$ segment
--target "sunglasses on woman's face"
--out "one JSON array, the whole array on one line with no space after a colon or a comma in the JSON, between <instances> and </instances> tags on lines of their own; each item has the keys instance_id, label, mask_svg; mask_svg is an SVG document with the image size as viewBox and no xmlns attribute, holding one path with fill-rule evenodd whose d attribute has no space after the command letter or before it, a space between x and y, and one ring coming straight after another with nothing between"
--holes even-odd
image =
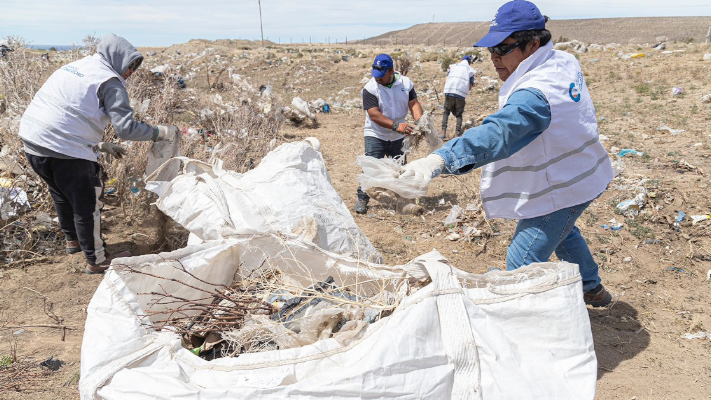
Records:
<instances>
[{"instance_id":1,"label":"sunglasses on woman's face","mask_svg":"<svg viewBox=\"0 0 711 400\"><path fill-rule=\"evenodd\" d=\"M488 51L493 54L495 53L500 56L504 56L507 55L513 51L518 47L522 47L527 44L524 42L516 42L512 44L500 44L496 46L492 47L488 47Z\"/></svg>"}]
</instances>

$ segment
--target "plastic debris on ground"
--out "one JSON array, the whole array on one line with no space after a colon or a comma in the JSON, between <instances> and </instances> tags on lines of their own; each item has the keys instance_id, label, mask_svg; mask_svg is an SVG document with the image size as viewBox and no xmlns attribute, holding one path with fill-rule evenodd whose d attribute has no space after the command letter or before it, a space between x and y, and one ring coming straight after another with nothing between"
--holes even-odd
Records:
<instances>
[{"instance_id":1,"label":"plastic debris on ground","mask_svg":"<svg viewBox=\"0 0 711 400\"><path fill-rule=\"evenodd\" d=\"M65 362L58 359L55 359L54 356L53 356L40 363L40 366L44 367L52 371L58 371L60 368L66 364Z\"/></svg>"},{"instance_id":2,"label":"plastic debris on ground","mask_svg":"<svg viewBox=\"0 0 711 400\"><path fill-rule=\"evenodd\" d=\"M703 103L711 103L711 94L707 94L707 95L702 96L701 101Z\"/></svg>"},{"instance_id":3,"label":"plastic debris on ground","mask_svg":"<svg viewBox=\"0 0 711 400\"><path fill-rule=\"evenodd\" d=\"M448 215L443 222L445 227L454 227L458 223L462 221L464 217L464 211L461 207L457 205L453 205Z\"/></svg>"},{"instance_id":4,"label":"plastic debris on ground","mask_svg":"<svg viewBox=\"0 0 711 400\"><path fill-rule=\"evenodd\" d=\"M711 333L701 331L693 334L689 333L688 333L684 335L684 338L689 340L698 339L703 339L705 338L711 340Z\"/></svg>"},{"instance_id":5,"label":"plastic debris on ground","mask_svg":"<svg viewBox=\"0 0 711 400\"><path fill-rule=\"evenodd\" d=\"M602 228L607 230L618 231L622 230L623 224L624 223L618 223L615 218L614 218L609 221L609 224L601 225Z\"/></svg>"},{"instance_id":6,"label":"plastic debris on ground","mask_svg":"<svg viewBox=\"0 0 711 400\"><path fill-rule=\"evenodd\" d=\"M685 130L679 129L674 129L669 127L665 125L662 125L655 129L658 131L666 131L670 133L670 134L674 136L682 133L686 131Z\"/></svg>"},{"instance_id":7,"label":"plastic debris on ground","mask_svg":"<svg viewBox=\"0 0 711 400\"><path fill-rule=\"evenodd\" d=\"M619 158L620 157L624 157L628 155L633 155L640 156L644 155L644 153L634 149L623 149L617 154Z\"/></svg>"},{"instance_id":8,"label":"plastic debris on ground","mask_svg":"<svg viewBox=\"0 0 711 400\"><path fill-rule=\"evenodd\" d=\"M647 197L646 193L643 192L638 194L635 198L626 200L621 202L617 205L617 209L621 211L623 215L630 216L634 216L638 215L642 207L645 205Z\"/></svg>"},{"instance_id":9,"label":"plastic debris on ground","mask_svg":"<svg viewBox=\"0 0 711 400\"><path fill-rule=\"evenodd\" d=\"M690 217L692 221L692 225L695 225L700 222L711 219L711 215L705 214L707 215L694 215L690 216Z\"/></svg>"},{"instance_id":10,"label":"plastic debris on ground","mask_svg":"<svg viewBox=\"0 0 711 400\"><path fill-rule=\"evenodd\" d=\"M681 87L673 87L671 91L672 96L674 96L681 95L684 91L685 90Z\"/></svg>"},{"instance_id":11,"label":"plastic debris on ground","mask_svg":"<svg viewBox=\"0 0 711 400\"><path fill-rule=\"evenodd\" d=\"M17 216L21 210L29 209L30 205L27 193L21 189L0 187L0 219L4 220L8 220L9 218Z\"/></svg>"}]
</instances>

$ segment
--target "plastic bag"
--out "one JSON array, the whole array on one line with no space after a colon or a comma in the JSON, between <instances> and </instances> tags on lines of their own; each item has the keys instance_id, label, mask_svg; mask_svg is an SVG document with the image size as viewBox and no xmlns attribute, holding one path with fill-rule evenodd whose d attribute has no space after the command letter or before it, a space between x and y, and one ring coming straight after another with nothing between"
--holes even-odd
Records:
<instances>
[{"instance_id":1,"label":"plastic bag","mask_svg":"<svg viewBox=\"0 0 711 400\"><path fill-rule=\"evenodd\" d=\"M398 179L404 168L398 159L387 158L379 159L368 156L362 155L357 157L357 163L364 169L357 179L365 193L370 193L377 189L386 189L393 192L402 197L409 199L413 199L427 195L429 181L410 179Z\"/></svg>"},{"instance_id":2,"label":"plastic bag","mask_svg":"<svg viewBox=\"0 0 711 400\"><path fill-rule=\"evenodd\" d=\"M147 165L144 174L144 179L149 176L170 159L180 156L180 144L181 134L179 130L171 140L154 142L149 153ZM153 179L157 181L169 181L176 177L180 170L180 162L176 160L162 169Z\"/></svg>"},{"instance_id":3,"label":"plastic bag","mask_svg":"<svg viewBox=\"0 0 711 400\"><path fill-rule=\"evenodd\" d=\"M429 112L425 112L418 121L417 125L413 134L406 136L403 143L403 147L405 154L408 154L418 147L422 140L425 140L429 148L430 153L442 147L444 142L440 137L436 127Z\"/></svg>"}]
</instances>

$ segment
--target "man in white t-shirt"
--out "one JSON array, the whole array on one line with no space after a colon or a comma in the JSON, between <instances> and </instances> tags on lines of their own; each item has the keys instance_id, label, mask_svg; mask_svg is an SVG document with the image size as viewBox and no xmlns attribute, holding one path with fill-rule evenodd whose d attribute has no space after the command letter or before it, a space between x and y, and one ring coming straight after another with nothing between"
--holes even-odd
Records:
<instances>
[{"instance_id":1,"label":"man in white t-shirt","mask_svg":"<svg viewBox=\"0 0 711 400\"><path fill-rule=\"evenodd\" d=\"M377 158L392 157L399 157L403 155L402 149L404 136L413 133L413 127L405 122L409 111L417 122L423 114L422 108L418 101L413 83L405 76L394 70L392 58L386 54L380 54L374 60L371 80L366 84L362 92L364 110L366 110L366 119L364 128L365 142L365 155ZM358 187L358 200L355 207L355 213L366 214L369 196Z\"/></svg>"},{"instance_id":2,"label":"man in white t-shirt","mask_svg":"<svg viewBox=\"0 0 711 400\"><path fill-rule=\"evenodd\" d=\"M456 120L455 137L461 136L461 130L463 117L463 113L466 103L465 99L474 83L475 70L471 68L472 56L466 55L460 63L450 65L448 72L444 90L445 98L442 126L441 138L445 140L449 114L455 114Z\"/></svg>"}]
</instances>

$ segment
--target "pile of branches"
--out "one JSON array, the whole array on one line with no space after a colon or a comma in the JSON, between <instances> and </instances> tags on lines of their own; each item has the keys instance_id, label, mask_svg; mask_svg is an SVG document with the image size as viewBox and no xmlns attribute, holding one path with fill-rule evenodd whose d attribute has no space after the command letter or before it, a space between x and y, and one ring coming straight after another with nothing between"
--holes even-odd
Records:
<instances>
[{"instance_id":1,"label":"pile of branches","mask_svg":"<svg viewBox=\"0 0 711 400\"><path fill-rule=\"evenodd\" d=\"M336 286L332 277L322 282L316 282L305 288L286 277L279 269L263 265L246 276L239 276L230 286L210 283L192 274L178 260L170 263L180 274L167 277L142 269L124 265L114 266L119 273L139 274L142 279L155 279L172 282L189 289L193 295L189 298L175 294L181 290L161 290L136 294L140 297L150 299L146 303L144 324L147 328L174 332L181 335L183 347L208 360L223 357L235 357L241 354L298 347L331 337L341 341L352 340L369 323L390 314L396 305L378 298L364 298L355 294L350 288ZM180 280L174 276L184 276Z\"/></svg>"}]
</instances>

